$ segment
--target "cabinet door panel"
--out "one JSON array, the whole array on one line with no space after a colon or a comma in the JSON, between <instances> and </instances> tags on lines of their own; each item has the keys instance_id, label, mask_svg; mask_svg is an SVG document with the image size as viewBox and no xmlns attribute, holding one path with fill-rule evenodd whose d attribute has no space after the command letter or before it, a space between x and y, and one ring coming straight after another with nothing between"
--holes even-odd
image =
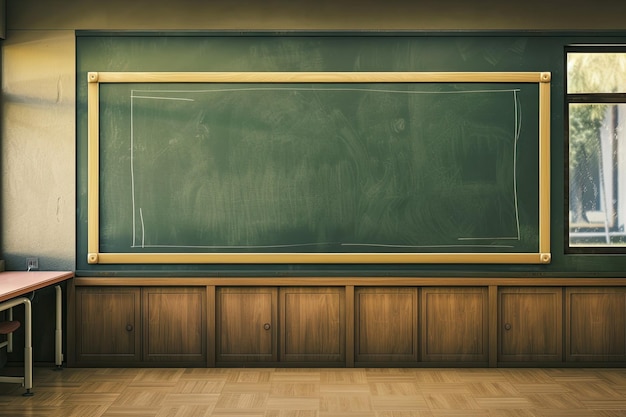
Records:
<instances>
[{"instance_id":1,"label":"cabinet door panel","mask_svg":"<svg viewBox=\"0 0 626 417\"><path fill-rule=\"evenodd\" d=\"M323 288L311 287L309 288L284 288L280 289L281 352L281 360L286 361L319 362L345 362L345 288Z\"/></svg>"},{"instance_id":2,"label":"cabinet door panel","mask_svg":"<svg viewBox=\"0 0 626 417\"><path fill-rule=\"evenodd\" d=\"M527 288L502 288L499 292L499 361L562 361L562 310L562 288Z\"/></svg>"},{"instance_id":3,"label":"cabinet door panel","mask_svg":"<svg viewBox=\"0 0 626 417\"><path fill-rule=\"evenodd\" d=\"M358 288L355 292L355 306L356 310L355 325L356 351L355 360L360 361L385 362L394 361L414 362L418 360L417 288Z\"/></svg>"},{"instance_id":4,"label":"cabinet door panel","mask_svg":"<svg viewBox=\"0 0 626 417\"><path fill-rule=\"evenodd\" d=\"M567 326L566 343L566 360L573 361L611 361L622 362L626 360L626 288L609 288L567 288L566 293L566 322Z\"/></svg>"},{"instance_id":5,"label":"cabinet door panel","mask_svg":"<svg viewBox=\"0 0 626 417\"><path fill-rule=\"evenodd\" d=\"M206 291L204 287L193 288L163 287L165 288L149 287L143 289L144 355L144 361L162 361L176 363L181 362L206 363Z\"/></svg>"},{"instance_id":6,"label":"cabinet door panel","mask_svg":"<svg viewBox=\"0 0 626 417\"><path fill-rule=\"evenodd\" d=\"M488 288L455 288L422 288L422 360L431 362L444 361L459 361L477 363L487 363L488 359Z\"/></svg>"},{"instance_id":7,"label":"cabinet door panel","mask_svg":"<svg viewBox=\"0 0 626 417\"><path fill-rule=\"evenodd\" d=\"M106 362L110 363L139 361L141 357L140 329L140 289L127 287L116 288L78 287L76 291L76 315L75 324L76 358L79 363L86 362Z\"/></svg>"},{"instance_id":8,"label":"cabinet door panel","mask_svg":"<svg viewBox=\"0 0 626 417\"><path fill-rule=\"evenodd\" d=\"M278 360L277 337L277 308L278 290L274 288L251 288L218 288L217 293L217 360L226 362L233 361L245 362L266 361L274 361Z\"/></svg>"}]
</instances>

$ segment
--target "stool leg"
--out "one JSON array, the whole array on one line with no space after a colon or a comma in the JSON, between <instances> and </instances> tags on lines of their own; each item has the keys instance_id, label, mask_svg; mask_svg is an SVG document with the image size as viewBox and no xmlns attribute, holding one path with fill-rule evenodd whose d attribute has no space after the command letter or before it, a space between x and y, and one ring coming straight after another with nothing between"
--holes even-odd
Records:
<instances>
[{"instance_id":1,"label":"stool leg","mask_svg":"<svg viewBox=\"0 0 626 417\"><path fill-rule=\"evenodd\" d=\"M7 353L12 353L13 351L13 332L7 334ZM9 308L7 311L8 317L7 317L9 321L13 321L13 308Z\"/></svg>"}]
</instances>

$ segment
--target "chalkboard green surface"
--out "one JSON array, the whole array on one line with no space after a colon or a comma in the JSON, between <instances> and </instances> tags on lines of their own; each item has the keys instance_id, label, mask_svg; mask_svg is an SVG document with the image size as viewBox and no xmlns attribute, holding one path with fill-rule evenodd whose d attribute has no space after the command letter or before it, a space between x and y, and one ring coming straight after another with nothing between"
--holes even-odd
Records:
<instances>
[{"instance_id":1,"label":"chalkboard green surface","mask_svg":"<svg viewBox=\"0 0 626 417\"><path fill-rule=\"evenodd\" d=\"M340 72L89 72L89 191L88 263L549 263L549 73Z\"/></svg>"}]
</instances>

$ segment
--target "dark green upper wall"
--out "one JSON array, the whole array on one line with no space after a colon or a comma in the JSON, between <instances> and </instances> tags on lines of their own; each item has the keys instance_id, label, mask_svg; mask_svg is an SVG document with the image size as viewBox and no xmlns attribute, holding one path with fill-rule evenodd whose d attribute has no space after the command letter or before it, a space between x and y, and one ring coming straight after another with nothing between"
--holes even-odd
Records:
<instances>
[{"instance_id":1,"label":"dark green upper wall","mask_svg":"<svg viewBox=\"0 0 626 417\"><path fill-rule=\"evenodd\" d=\"M623 256L583 256L565 255L564 186L565 149L564 132L564 49L569 44L619 42L623 39L618 36L600 36L589 33L574 35L570 34L513 32L503 33L448 32L427 34L370 33L349 40L344 33L334 37L328 32L316 46L323 52L339 43L352 42L355 47L316 70L354 70L353 62L359 62L361 70L428 71L548 71L552 73L551 134L551 243L552 263L548 265L327 265L181 265L177 266L131 265L86 265L85 238L85 174L84 122L84 80L77 83L79 93L78 111L79 201L77 268L80 273L98 273L131 274L184 272L214 275L335 274L364 275L400 275L527 276L531 275L558 276L622 275ZM114 35L103 53L85 50L85 61L79 48L78 69L82 77L88 70L183 70L191 63L178 59L165 59L161 54L155 62L137 62L134 58L145 52L154 57L150 51L166 52L167 48L153 48L149 36L142 42L135 42L135 53L121 60L116 46ZM236 48L220 48L219 34L216 39L211 54L216 57L224 55L224 60L208 60L206 64L198 64L189 70L267 70L261 57L244 59L250 52L264 49L258 47L251 49L244 45L259 43L253 36L233 35L231 41L241 45ZM278 49L265 57L284 66L274 70L294 70L294 55L289 55L290 48ZM305 35L298 40L298 34L292 32L287 34L273 33L262 35L269 42L282 36L293 40L298 49L307 44ZM393 65L405 62L405 58L393 59L393 55L404 52L417 59L411 64ZM230 62L232 55L242 58L238 67L222 68L220 62ZM384 38L385 48L375 47ZM101 68L87 68L90 64ZM407 43L402 37L412 38Z\"/></svg>"}]
</instances>

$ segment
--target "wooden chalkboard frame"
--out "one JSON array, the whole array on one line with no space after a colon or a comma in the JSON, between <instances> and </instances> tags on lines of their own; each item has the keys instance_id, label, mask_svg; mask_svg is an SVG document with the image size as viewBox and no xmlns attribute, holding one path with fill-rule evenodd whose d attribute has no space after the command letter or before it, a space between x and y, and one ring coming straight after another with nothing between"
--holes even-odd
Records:
<instances>
[{"instance_id":1,"label":"wooden chalkboard frame","mask_svg":"<svg viewBox=\"0 0 626 417\"><path fill-rule=\"evenodd\" d=\"M550 88L551 74L547 72L88 72L88 227L88 264L323 264L407 264L411 263L428 264L545 264L551 262L550 243ZM490 83L537 83L539 88L539 174L539 240L537 253L100 253L100 228L99 211L100 205L99 172L99 87L101 83L167 83L347 83L427 83L471 82Z\"/></svg>"}]
</instances>

